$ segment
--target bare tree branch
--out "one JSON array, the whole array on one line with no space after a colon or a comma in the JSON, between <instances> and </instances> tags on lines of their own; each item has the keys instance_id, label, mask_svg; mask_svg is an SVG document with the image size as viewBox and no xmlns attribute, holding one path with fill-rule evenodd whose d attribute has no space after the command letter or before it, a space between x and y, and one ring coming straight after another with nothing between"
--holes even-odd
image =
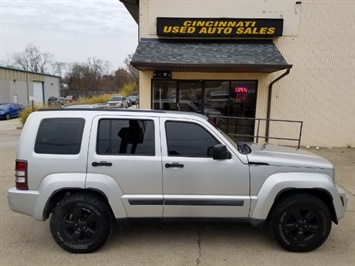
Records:
<instances>
[{"instance_id":1,"label":"bare tree branch","mask_svg":"<svg viewBox=\"0 0 355 266\"><path fill-rule=\"evenodd\" d=\"M41 73L45 73L47 72L47 68L50 66L53 61L53 55L47 52L42 53L39 48L34 45L30 43L31 44L28 44L24 52L14 54L11 59L11 65L18 68L25 70L30 71Z\"/></svg>"}]
</instances>

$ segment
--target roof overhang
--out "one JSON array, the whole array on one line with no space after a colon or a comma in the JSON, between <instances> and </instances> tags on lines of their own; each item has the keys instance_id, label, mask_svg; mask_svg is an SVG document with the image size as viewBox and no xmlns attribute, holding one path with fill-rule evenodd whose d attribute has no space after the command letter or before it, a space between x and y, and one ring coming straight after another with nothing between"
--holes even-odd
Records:
<instances>
[{"instance_id":1,"label":"roof overhang","mask_svg":"<svg viewBox=\"0 0 355 266\"><path fill-rule=\"evenodd\" d=\"M166 71L189 72L229 72L252 73L269 73L293 67L289 65L272 41L252 42L179 42L149 40L151 41L141 41L138 46L135 53L132 58L131 65L142 71Z\"/></svg>"},{"instance_id":2,"label":"roof overhang","mask_svg":"<svg viewBox=\"0 0 355 266\"><path fill-rule=\"evenodd\" d=\"M139 23L139 0L118 0L123 3L123 4L129 12L133 18L136 22L138 25Z\"/></svg>"}]
</instances>

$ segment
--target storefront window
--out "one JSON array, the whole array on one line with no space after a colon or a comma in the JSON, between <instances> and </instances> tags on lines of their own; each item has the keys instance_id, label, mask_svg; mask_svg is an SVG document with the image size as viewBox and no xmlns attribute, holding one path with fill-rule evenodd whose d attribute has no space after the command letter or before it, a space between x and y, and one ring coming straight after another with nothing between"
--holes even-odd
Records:
<instances>
[{"instance_id":1,"label":"storefront window","mask_svg":"<svg viewBox=\"0 0 355 266\"><path fill-rule=\"evenodd\" d=\"M184 81L162 80L153 80L153 109L160 110L172 110L187 111L203 113L207 115L213 114L214 115L240 117L255 117L257 81Z\"/></svg>"},{"instance_id":2,"label":"storefront window","mask_svg":"<svg viewBox=\"0 0 355 266\"><path fill-rule=\"evenodd\" d=\"M230 90L231 102L231 106L229 116L240 117L255 117L256 99L256 93L257 81L232 81Z\"/></svg>"},{"instance_id":3,"label":"storefront window","mask_svg":"<svg viewBox=\"0 0 355 266\"><path fill-rule=\"evenodd\" d=\"M229 94L229 81L205 81L205 100L204 113L207 115L213 115L228 116L228 111L230 99Z\"/></svg>"},{"instance_id":4,"label":"storefront window","mask_svg":"<svg viewBox=\"0 0 355 266\"><path fill-rule=\"evenodd\" d=\"M212 118L223 116L229 118L223 118L219 126L225 133L235 137L238 133L239 139L248 140L253 140L252 136L254 133L254 120L249 118L255 118L256 101L257 81L213 81L207 80L203 81L161 80L153 80L153 108L157 110L172 110L202 113ZM239 117L237 120L235 117Z\"/></svg>"},{"instance_id":5,"label":"storefront window","mask_svg":"<svg viewBox=\"0 0 355 266\"><path fill-rule=\"evenodd\" d=\"M178 110L180 111L195 112L201 113L202 97L202 82L184 81L178 83L178 93L179 97L178 104Z\"/></svg>"}]
</instances>

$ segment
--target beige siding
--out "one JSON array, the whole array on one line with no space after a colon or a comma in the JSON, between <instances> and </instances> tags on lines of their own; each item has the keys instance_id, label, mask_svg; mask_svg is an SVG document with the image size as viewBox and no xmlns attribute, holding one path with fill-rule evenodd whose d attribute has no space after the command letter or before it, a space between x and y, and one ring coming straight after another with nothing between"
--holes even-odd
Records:
<instances>
[{"instance_id":1,"label":"beige siding","mask_svg":"<svg viewBox=\"0 0 355 266\"><path fill-rule=\"evenodd\" d=\"M354 29L355 21L355 0L303 0L300 9L294 10L300 15L297 23L298 17L289 15L289 4L295 5L295 1L248 1L236 0L212 1L202 0L186 1L168 0L158 9L150 8L163 1L143 0L141 8L140 38L158 38L151 32L155 27L154 23L156 16L175 17L220 17L223 10L227 10L223 15L227 17L243 17L243 14L251 14L261 9L274 11L269 17L277 17L275 5L276 2L284 12L285 25L299 25L298 33L293 36L285 36L275 40L275 44L280 50L288 63L293 65L290 74L275 84L273 90L271 118L277 119L300 120L304 121L302 141L302 145L319 146L355 146L355 33ZM281 71L270 75L262 74L174 73L173 79L243 79L258 80L258 88L256 118L266 118L267 99L268 87L271 81L284 73ZM143 100L145 108L150 108L151 79L152 72L141 74L141 95L149 97ZM271 124L270 135L297 137L295 126L279 124ZM229 9L231 5L246 7ZM210 8L196 8L206 4ZM172 8L171 4L178 5ZM281 144L290 144L282 141Z\"/></svg>"},{"instance_id":2,"label":"beige siding","mask_svg":"<svg viewBox=\"0 0 355 266\"><path fill-rule=\"evenodd\" d=\"M272 101L272 117L287 119L298 119L304 121L302 144L314 146L355 146L355 78L354 74L355 64L354 46L355 40L355 31L351 30L355 24L355 1L310 1L303 1L300 36L296 38L282 37L275 43L289 63L293 64L290 75L275 85L274 93ZM287 132L287 127L274 127L272 131Z\"/></svg>"},{"instance_id":3,"label":"beige siding","mask_svg":"<svg viewBox=\"0 0 355 266\"><path fill-rule=\"evenodd\" d=\"M297 5L294 0L266 0L217 0L213 1L209 0L193 0L189 1L175 0L140 0L140 38L157 38L156 33L156 17L170 17L219 18L223 17L228 18L288 18L284 23L284 27L283 34L289 36L297 36L299 32L299 23L302 5Z\"/></svg>"},{"instance_id":4,"label":"beige siding","mask_svg":"<svg viewBox=\"0 0 355 266\"><path fill-rule=\"evenodd\" d=\"M26 82L28 80L30 81L35 80L40 81L44 81L44 77L45 76L32 73L29 73L20 71L5 69L0 69L0 80L11 80L16 82L17 81L22 81Z\"/></svg>"}]
</instances>

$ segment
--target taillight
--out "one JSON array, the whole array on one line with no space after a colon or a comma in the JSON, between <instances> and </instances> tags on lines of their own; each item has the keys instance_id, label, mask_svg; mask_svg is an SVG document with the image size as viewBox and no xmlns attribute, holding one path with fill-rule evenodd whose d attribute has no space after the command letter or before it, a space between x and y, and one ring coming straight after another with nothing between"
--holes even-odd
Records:
<instances>
[{"instance_id":1,"label":"taillight","mask_svg":"<svg viewBox=\"0 0 355 266\"><path fill-rule=\"evenodd\" d=\"M27 161L24 161L16 160L15 175L16 181L16 188L22 190L26 190L28 189L27 182Z\"/></svg>"}]
</instances>

